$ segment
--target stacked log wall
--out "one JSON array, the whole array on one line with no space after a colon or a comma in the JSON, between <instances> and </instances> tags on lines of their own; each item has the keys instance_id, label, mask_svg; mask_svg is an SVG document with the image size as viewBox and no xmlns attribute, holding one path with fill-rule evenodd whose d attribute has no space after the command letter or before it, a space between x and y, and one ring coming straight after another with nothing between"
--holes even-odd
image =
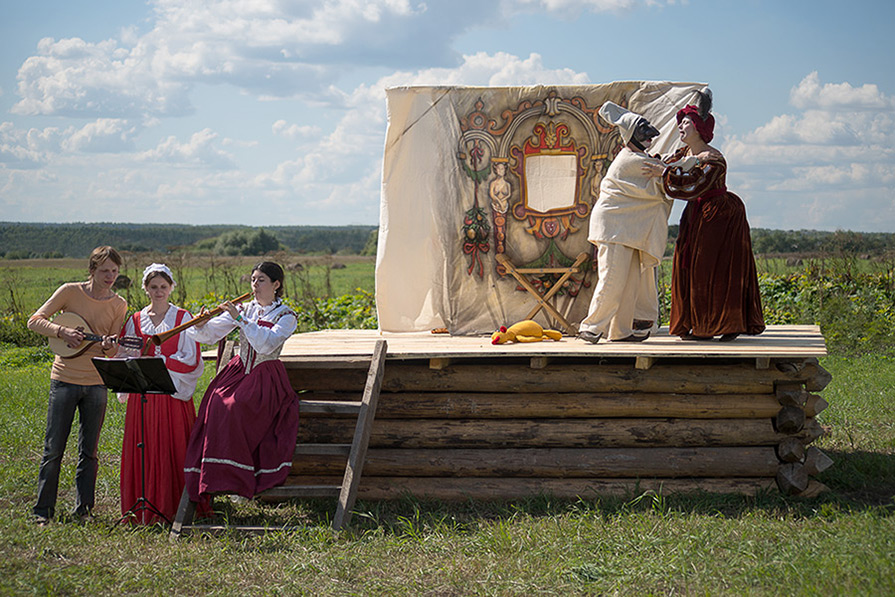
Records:
<instances>
[{"instance_id":1,"label":"stacked log wall","mask_svg":"<svg viewBox=\"0 0 895 597\"><path fill-rule=\"evenodd\" d=\"M815 392L824 388L831 378L815 359L769 360L767 368L757 368L755 359L666 359L639 370L630 359L561 359L536 365L531 359L465 359L435 364L425 360L388 360L358 497L389 500L406 494L439 499L499 499L544 494L565 497L627 494L652 489L666 493L693 491L751 493L776 488L790 495L812 495L824 487L811 478L830 465L829 459L810 444L824 433L815 417L826 405ZM285 487L271 491L268 497L288 496L288 485L339 483L346 459L306 453L303 445L349 443L354 432L354 418L307 412L301 418L296 458ZM336 369L306 364L286 367L292 383L302 400L357 400L367 373L362 369Z\"/></svg>"}]
</instances>

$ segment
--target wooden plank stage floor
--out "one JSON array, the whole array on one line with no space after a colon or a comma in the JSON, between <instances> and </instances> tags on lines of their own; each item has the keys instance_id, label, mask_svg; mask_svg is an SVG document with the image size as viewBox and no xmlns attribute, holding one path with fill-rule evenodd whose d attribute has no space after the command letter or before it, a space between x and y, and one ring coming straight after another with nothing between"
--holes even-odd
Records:
<instances>
[{"instance_id":1,"label":"wooden plank stage floor","mask_svg":"<svg viewBox=\"0 0 895 597\"><path fill-rule=\"evenodd\" d=\"M377 339L384 338L388 343L388 360L429 359L433 367L452 359L496 357L531 357L535 367L538 359L559 359L573 357L628 357L638 359L638 368L647 368L654 360L684 358L755 359L758 367L763 369L769 359L779 359L823 357L827 354L825 343L818 326L814 325L771 326L759 336L741 336L732 342L706 341L684 341L669 335L666 327L660 328L659 333L640 343L606 342L591 344L573 337L564 337L559 341L492 345L489 336L455 336L425 332L409 333L389 333L372 330L329 330L292 335L285 345L280 358L287 367L302 367L303 363L319 365L329 361L334 366L368 363Z\"/></svg>"}]
</instances>

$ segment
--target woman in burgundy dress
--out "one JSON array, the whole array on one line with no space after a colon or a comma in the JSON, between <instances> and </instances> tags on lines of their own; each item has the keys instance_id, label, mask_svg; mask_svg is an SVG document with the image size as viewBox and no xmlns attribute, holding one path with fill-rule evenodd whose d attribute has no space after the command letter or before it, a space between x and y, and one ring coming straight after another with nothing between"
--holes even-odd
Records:
<instances>
[{"instance_id":1,"label":"woman in burgundy dress","mask_svg":"<svg viewBox=\"0 0 895 597\"><path fill-rule=\"evenodd\" d=\"M285 368L278 358L284 344L297 327L297 317L282 300L284 272L277 263L262 262L252 270L251 279L254 301L238 306L229 301L221 304L222 314L183 332L192 339L207 343L216 342L235 329L239 329L239 352L212 380L203 398L190 439L184 466L186 486L191 501L197 502L216 493L237 494L247 498L283 482L290 471L298 430L298 398L289 381Z\"/></svg>"},{"instance_id":2,"label":"woman in burgundy dress","mask_svg":"<svg viewBox=\"0 0 895 597\"><path fill-rule=\"evenodd\" d=\"M721 341L731 341L741 334L759 335L765 328L751 238L743 201L726 187L726 162L721 152L707 144L713 139L714 119L711 113L711 93L699 93L698 105L688 105L677 113L678 128L684 147L666 161L673 162L686 155L697 156L697 165L686 171L677 167L666 167L652 173L661 175L667 196L688 201L681 219L673 260L671 313L669 331L685 340L710 340L719 335Z\"/></svg>"}]
</instances>

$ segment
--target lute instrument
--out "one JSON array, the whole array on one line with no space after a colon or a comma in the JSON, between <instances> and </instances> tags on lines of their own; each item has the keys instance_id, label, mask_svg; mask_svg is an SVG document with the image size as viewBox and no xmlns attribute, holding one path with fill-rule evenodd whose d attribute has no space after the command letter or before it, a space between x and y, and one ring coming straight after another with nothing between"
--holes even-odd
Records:
<instances>
[{"instance_id":1,"label":"lute instrument","mask_svg":"<svg viewBox=\"0 0 895 597\"><path fill-rule=\"evenodd\" d=\"M73 312L62 312L53 319L54 323L79 330L84 336L80 344L71 348L64 339L56 337L49 337L49 348L57 355L63 358L72 358L82 355L92 344L102 341L102 336L94 333L87 322L79 315ZM143 349L143 340L136 336L124 336L116 339L118 345L126 348Z\"/></svg>"}]
</instances>

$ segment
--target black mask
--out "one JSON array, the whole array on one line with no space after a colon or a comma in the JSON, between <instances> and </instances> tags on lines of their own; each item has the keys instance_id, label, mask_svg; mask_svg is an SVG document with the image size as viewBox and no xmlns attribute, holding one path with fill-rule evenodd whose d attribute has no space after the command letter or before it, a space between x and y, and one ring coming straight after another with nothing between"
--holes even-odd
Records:
<instances>
[{"instance_id":1,"label":"black mask","mask_svg":"<svg viewBox=\"0 0 895 597\"><path fill-rule=\"evenodd\" d=\"M635 126L633 132L630 142L636 146L641 151L646 151L645 147L643 143L659 135L659 131L654 127L645 118L641 117L640 118Z\"/></svg>"}]
</instances>

